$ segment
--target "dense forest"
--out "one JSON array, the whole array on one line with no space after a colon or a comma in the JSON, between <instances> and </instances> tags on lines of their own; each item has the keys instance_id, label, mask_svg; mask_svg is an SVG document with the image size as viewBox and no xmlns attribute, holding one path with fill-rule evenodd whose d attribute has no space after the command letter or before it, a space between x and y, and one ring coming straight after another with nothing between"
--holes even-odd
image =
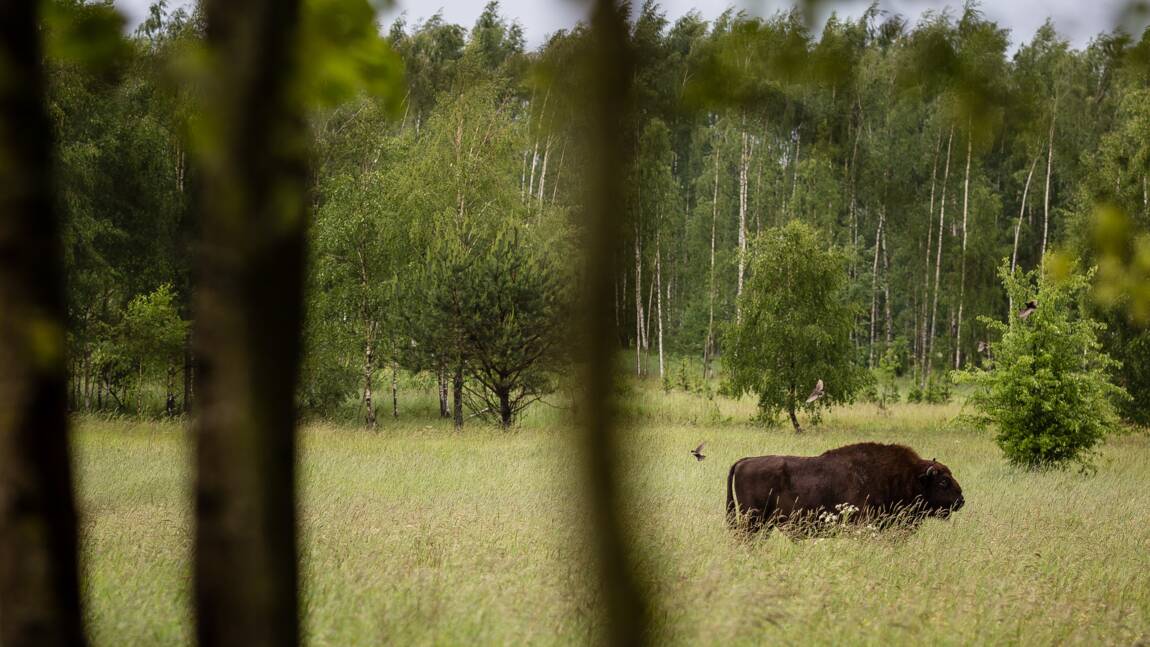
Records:
<instances>
[{"instance_id":1,"label":"dense forest","mask_svg":"<svg viewBox=\"0 0 1150 647\"><path fill-rule=\"evenodd\" d=\"M928 13L916 24L872 8L854 20L831 17L816 30L797 9L761 19L731 10L710 22L693 13L672 20L650 0L627 19L636 72L623 120L627 158L622 234L613 242L615 330L633 372L697 390L722 382L724 357L759 236L794 219L805 222L845 258L855 365L895 372L920 399L946 388L951 371L985 362L995 340L982 315L1004 320L1015 309L1000 281L999 267L1094 274L1095 288L1084 307L1104 323L1103 349L1120 362L1113 379L1131 393L1126 417L1146 423L1150 389L1146 233L1150 225L1150 35L1099 34L1082 50L1073 49L1049 22L1024 43L983 15L974 1L954 12ZM371 20L323 23L323 1L304 6L305 86L313 163L304 181L313 216L308 232L305 350L298 398L304 409L318 415L354 415L374 429L379 415L401 415L402 384L438 385L441 416L482 415L509 425L523 408L560 388L575 340L567 326L579 273L570 262L584 235L578 216L589 169L583 103L589 30L583 26L554 34L530 52L521 28L492 1L473 26L451 25L438 16L411 25L402 18L373 32ZM213 145L196 106L197 47L205 28L199 11L169 11L163 3L97 67L48 44L48 105L55 129L58 207L63 215L73 409L176 415L191 408L197 364L192 328L198 200L205 180L189 158ZM73 3L69 14L105 21L109 5ZM330 41L345 50L325 58Z\"/></svg>"}]
</instances>

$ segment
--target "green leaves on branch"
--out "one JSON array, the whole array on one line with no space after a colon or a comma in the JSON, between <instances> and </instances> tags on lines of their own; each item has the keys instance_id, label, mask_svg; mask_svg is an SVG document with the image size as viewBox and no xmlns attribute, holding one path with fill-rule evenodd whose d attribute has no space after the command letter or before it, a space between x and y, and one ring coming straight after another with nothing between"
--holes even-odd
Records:
<instances>
[{"instance_id":1,"label":"green leaves on branch","mask_svg":"<svg viewBox=\"0 0 1150 647\"><path fill-rule=\"evenodd\" d=\"M366 0L306 0L303 5L303 17L301 35L301 53L302 89L308 102L328 107L337 105L364 93L377 99L394 114L398 112L404 96L403 62L381 35L377 23L376 8Z\"/></svg>"}]
</instances>

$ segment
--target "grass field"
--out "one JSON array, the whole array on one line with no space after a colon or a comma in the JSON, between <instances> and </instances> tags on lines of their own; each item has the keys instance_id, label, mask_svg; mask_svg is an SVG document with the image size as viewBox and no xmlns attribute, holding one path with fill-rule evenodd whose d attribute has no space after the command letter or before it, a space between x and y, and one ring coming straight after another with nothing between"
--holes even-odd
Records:
<instances>
[{"instance_id":1,"label":"grass field","mask_svg":"<svg viewBox=\"0 0 1150 647\"><path fill-rule=\"evenodd\" d=\"M1150 439L1144 433L1113 437L1103 446L1094 477L1068 472L1030 473L1005 466L991 438L953 422L959 406L898 405L886 414L863 404L835 411L804 435L749 425L752 404L660 392L652 386L635 389L628 398L630 515L648 588L653 595L655 636L659 644L1148 644L1150 632ZM433 417L387 423L377 435L349 427L310 425L301 440L304 633L311 645L406 644L582 644L594 639L596 599L586 580L582 511L570 484L578 473L560 411L540 407L511 434L473 424L460 435ZM89 628L97 645L183 644L191 641L189 440L178 425L80 419L76 436ZM910 536L840 537L794 541L776 533L762 540L739 542L723 526L726 470L739 457L771 453L811 454L858 440L898 441L951 466L964 491L968 505L950 521L931 520ZM708 459L698 464L687 451L708 440Z\"/></svg>"}]
</instances>

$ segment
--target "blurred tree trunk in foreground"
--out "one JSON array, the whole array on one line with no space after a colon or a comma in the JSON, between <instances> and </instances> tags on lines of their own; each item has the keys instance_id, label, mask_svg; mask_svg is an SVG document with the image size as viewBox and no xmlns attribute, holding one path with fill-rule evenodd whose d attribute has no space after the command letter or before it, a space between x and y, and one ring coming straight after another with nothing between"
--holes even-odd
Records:
<instances>
[{"instance_id":1,"label":"blurred tree trunk in foreground","mask_svg":"<svg viewBox=\"0 0 1150 647\"><path fill-rule=\"evenodd\" d=\"M616 375L613 363L617 340L613 314L613 280L616 275L613 245L623 231L623 193L621 183L628 167L627 134L625 128L633 63L624 18L616 0L596 0L592 16L593 45L588 76L598 82L589 90L591 131L587 134L593 156L587 196L587 247L584 260L586 287L583 328L585 350L584 401L580 407L585 474L584 481L592 523L588 527L596 553L598 578L605 604L606 642L613 645L642 645L648 641L646 603L627 552L628 537L623 521L619 458L621 450L613 402Z\"/></svg>"},{"instance_id":2,"label":"blurred tree trunk in foreground","mask_svg":"<svg viewBox=\"0 0 1150 647\"><path fill-rule=\"evenodd\" d=\"M37 22L37 3L25 0L0 0L0 644L10 647L84 644L80 607L77 558L77 525L70 470L66 405L65 320L58 221L53 205L50 171L51 131L44 105L41 35Z\"/></svg>"},{"instance_id":3,"label":"blurred tree trunk in foreground","mask_svg":"<svg viewBox=\"0 0 1150 647\"><path fill-rule=\"evenodd\" d=\"M206 3L208 68L200 158L203 169L203 245L200 258L196 324L197 366L195 593L199 645L289 646L298 643L298 608L295 501L295 391L301 343L307 149L305 123L295 85L300 3L289 0L210 0Z\"/></svg>"}]
</instances>

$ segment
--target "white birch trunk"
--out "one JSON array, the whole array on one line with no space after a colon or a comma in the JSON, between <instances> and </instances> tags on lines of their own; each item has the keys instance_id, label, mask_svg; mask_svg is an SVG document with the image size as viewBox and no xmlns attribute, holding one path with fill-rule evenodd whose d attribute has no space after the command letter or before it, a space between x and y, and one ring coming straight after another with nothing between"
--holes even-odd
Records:
<instances>
[{"instance_id":1,"label":"white birch trunk","mask_svg":"<svg viewBox=\"0 0 1150 647\"><path fill-rule=\"evenodd\" d=\"M715 267L716 229L718 206L718 198L720 167L720 154L717 146L714 154L715 159L712 218L710 236L709 288L709 306L707 336L705 341L703 374L704 380L708 378L713 342L715 287Z\"/></svg>"},{"instance_id":2,"label":"white birch trunk","mask_svg":"<svg viewBox=\"0 0 1150 647\"><path fill-rule=\"evenodd\" d=\"M636 369L638 377L642 375L643 318L643 312L641 286L641 279L642 267L641 260L640 233L638 224L635 225L635 241L634 245L635 257L635 294L636 316Z\"/></svg>"},{"instance_id":3,"label":"white birch trunk","mask_svg":"<svg viewBox=\"0 0 1150 647\"><path fill-rule=\"evenodd\" d=\"M940 285L942 251L944 238L946 198L953 137L953 125L949 133L946 159L944 167L944 175L940 200L939 232L936 259L933 296L928 336L926 342L926 359L923 377L922 376L924 389L932 368L932 361L933 345L936 329L938 300Z\"/></svg>"},{"instance_id":4,"label":"white birch trunk","mask_svg":"<svg viewBox=\"0 0 1150 647\"><path fill-rule=\"evenodd\" d=\"M1055 128L1057 108L1057 99L1055 99L1054 106L1052 112L1048 138L1048 154L1044 198L1044 209L1043 232L1040 261L1040 267L1044 267L1048 236L1049 222L1050 196L1053 152L1053 141L1055 132Z\"/></svg>"},{"instance_id":5,"label":"white birch trunk","mask_svg":"<svg viewBox=\"0 0 1150 647\"><path fill-rule=\"evenodd\" d=\"M964 184L963 209L960 270L960 285L957 318L955 333L955 354L954 367L957 371L961 366L961 344L964 307L966 256L966 252L968 236L968 223L969 201L970 173L972 153L972 134L971 127L968 121L968 142Z\"/></svg>"},{"instance_id":6,"label":"white birch trunk","mask_svg":"<svg viewBox=\"0 0 1150 647\"><path fill-rule=\"evenodd\" d=\"M658 356L659 366L659 375L661 379L664 377L664 370L663 323L663 304L661 270L661 241L659 232L656 230L656 239L655 276L656 307Z\"/></svg>"},{"instance_id":7,"label":"white birch trunk","mask_svg":"<svg viewBox=\"0 0 1150 647\"><path fill-rule=\"evenodd\" d=\"M738 223L738 268L736 298L736 323L741 322L741 296L744 284L746 244L747 174L749 158L748 151L748 136L745 130L742 134L742 142L739 172L739 200Z\"/></svg>"},{"instance_id":8,"label":"white birch trunk","mask_svg":"<svg viewBox=\"0 0 1150 647\"><path fill-rule=\"evenodd\" d=\"M1019 215L1014 230L1012 252L1010 269L1012 275L1017 267L1017 255L1021 224L1026 209L1029 186L1030 186L1034 171L1039 160L1039 156L1036 156L1029 170L1024 186L1024 190L1022 196ZM1008 292L1008 310L1007 317L1009 321L1014 310L1014 306L1012 297Z\"/></svg>"},{"instance_id":9,"label":"white birch trunk","mask_svg":"<svg viewBox=\"0 0 1150 647\"><path fill-rule=\"evenodd\" d=\"M545 186L547 170L552 141L550 134L546 140L539 181L538 200L540 211L542 211L544 204L545 190Z\"/></svg>"},{"instance_id":10,"label":"white birch trunk","mask_svg":"<svg viewBox=\"0 0 1150 647\"><path fill-rule=\"evenodd\" d=\"M878 276L881 243L883 232L885 213L885 208L880 212L880 216L876 231L875 243L872 270L872 299L870 315L868 367L874 368L875 363L875 355L874 350L876 335Z\"/></svg>"}]
</instances>

